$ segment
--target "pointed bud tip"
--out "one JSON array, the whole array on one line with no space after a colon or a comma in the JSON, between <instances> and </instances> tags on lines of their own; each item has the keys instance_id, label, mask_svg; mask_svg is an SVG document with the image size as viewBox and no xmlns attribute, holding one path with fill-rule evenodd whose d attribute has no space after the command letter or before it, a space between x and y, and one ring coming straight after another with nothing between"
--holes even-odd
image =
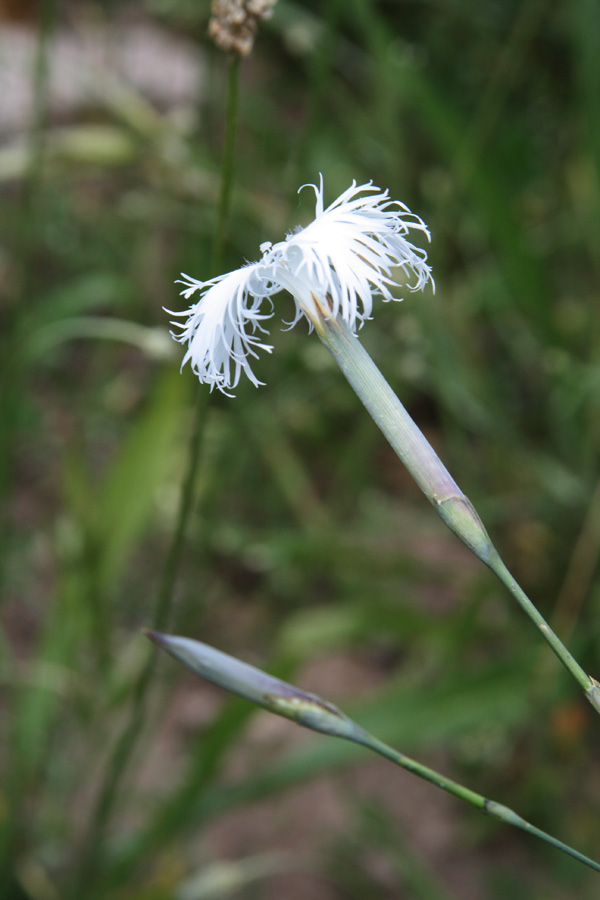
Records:
<instances>
[{"instance_id":1,"label":"pointed bud tip","mask_svg":"<svg viewBox=\"0 0 600 900\"><path fill-rule=\"evenodd\" d=\"M144 629L143 634L155 643L160 646L164 646L167 642L167 636L159 632L155 631L151 629Z\"/></svg>"}]
</instances>

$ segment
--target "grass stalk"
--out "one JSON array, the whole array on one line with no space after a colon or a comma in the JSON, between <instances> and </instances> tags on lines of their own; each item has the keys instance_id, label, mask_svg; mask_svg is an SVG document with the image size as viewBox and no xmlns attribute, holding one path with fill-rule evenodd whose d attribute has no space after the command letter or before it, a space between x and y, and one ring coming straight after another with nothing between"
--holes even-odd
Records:
<instances>
[{"instance_id":1,"label":"grass stalk","mask_svg":"<svg viewBox=\"0 0 600 900\"><path fill-rule=\"evenodd\" d=\"M90 884L102 866L106 833L121 784L142 732L149 698L149 689L155 668L154 654L149 654L136 679L130 695L126 723L109 756L80 856L80 862L71 897L77 898L86 892L91 893ZM166 628L170 616L174 587L181 557L187 524L193 505L204 427L206 403L206 393L198 392L194 419L194 426L190 444L188 466L182 483L176 524L168 550L156 601L153 620Z\"/></svg>"},{"instance_id":2,"label":"grass stalk","mask_svg":"<svg viewBox=\"0 0 600 900\"><path fill-rule=\"evenodd\" d=\"M72 895L75 899L89 890L94 877L102 869L106 833L121 784L142 732L149 698L149 689L155 668L153 653L147 659L138 676L131 691L127 721L109 756L101 786L91 818ZM195 406L187 469L182 483L176 523L165 561L153 617L154 626L158 631L167 627L171 612L174 589L181 559L186 530L193 506L208 399L208 392L199 390ZM223 253L231 193L238 103L239 71L239 58L235 57L230 62L229 69L225 143L223 158L221 188L212 263L215 271L219 268Z\"/></svg>"},{"instance_id":3,"label":"grass stalk","mask_svg":"<svg viewBox=\"0 0 600 900\"><path fill-rule=\"evenodd\" d=\"M41 4L32 75L32 114L26 141L26 160L18 210L15 218L14 243L11 249L14 256L14 272L11 290L2 313L2 325L0 332L0 419L2 426L0 437L0 540L4 552L0 555L0 604L4 594L3 586L6 561L14 540L14 530L10 521L10 504L4 501L13 485L15 462L14 436L18 429L23 407L22 393L24 378L24 370L18 335L23 311L32 308L33 280L36 267L33 263L36 244L39 239L40 201L45 144L46 140L45 127L47 115L49 87L49 42L55 26L57 9L57 0L45 0Z\"/></svg>"},{"instance_id":4,"label":"grass stalk","mask_svg":"<svg viewBox=\"0 0 600 900\"><path fill-rule=\"evenodd\" d=\"M32 76L32 114L26 141L26 165L14 231L12 288L2 311L2 323L0 330L0 509L0 607L5 599L5 577L7 564L14 546L17 529L13 520L10 493L16 481L16 443L25 404L24 397L25 373L18 334L23 310L31 309L32 279L36 267L32 264L39 233L39 215L35 216L40 203L49 89L49 43L56 24L57 0L43 0L40 7ZM11 869L21 830L25 829L23 807L19 795L25 781L18 732L24 718L20 693L9 689L3 717L9 723L10 765L13 778L9 780L0 818L0 881L12 879Z\"/></svg>"},{"instance_id":5,"label":"grass stalk","mask_svg":"<svg viewBox=\"0 0 600 900\"><path fill-rule=\"evenodd\" d=\"M235 152L235 138L237 126L238 112L240 57L235 54L229 59L226 123L221 179L221 186L212 257L213 272L221 272L227 225L229 217L233 179Z\"/></svg>"}]
</instances>

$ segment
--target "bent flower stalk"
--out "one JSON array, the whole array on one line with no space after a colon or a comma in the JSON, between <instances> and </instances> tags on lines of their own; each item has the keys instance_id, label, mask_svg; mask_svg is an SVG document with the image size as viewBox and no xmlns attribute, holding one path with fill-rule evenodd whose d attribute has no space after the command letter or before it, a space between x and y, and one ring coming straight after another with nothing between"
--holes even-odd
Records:
<instances>
[{"instance_id":1,"label":"bent flower stalk","mask_svg":"<svg viewBox=\"0 0 600 900\"><path fill-rule=\"evenodd\" d=\"M187 311L172 313L185 320L173 338L188 346L182 365L189 361L199 380L229 395L244 373L255 386L261 384L251 368L260 351L272 352L272 346L265 341L267 321L275 314L273 297L282 291L290 292L295 302L295 315L289 327L304 317L330 351L355 392L445 523L500 579L583 690L590 703L600 713L600 685L584 671L519 586L502 561L474 507L447 470L357 338L356 332L371 315L374 294L386 301L396 299L392 291L402 285L416 291L433 282L425 250L416 247L406 238L412 230L430 234L422 220L371 182L357 186L356 181L325 209L322 176L319 186L311 185L316 197L315 219L305 228L295 230L279 243L263 242L261 260L202 282L184 274L182 295L188 300L197 293L200 297Z\"/></svg>"}]
</instances>

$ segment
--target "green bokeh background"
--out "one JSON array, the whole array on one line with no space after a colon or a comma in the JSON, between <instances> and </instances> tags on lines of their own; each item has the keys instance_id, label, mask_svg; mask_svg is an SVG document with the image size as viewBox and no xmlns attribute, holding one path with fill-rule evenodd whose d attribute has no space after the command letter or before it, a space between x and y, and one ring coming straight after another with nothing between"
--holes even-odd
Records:
<instances>
[{"instance_id":1,"label":"green bokeh background","mask_svg":"<svg viewBox=\"0 0 600 900\"><path fill-rule=\"evenodd\" d=\"M128 3L43 1L3 10L2 32L8 48L16 23L34 38L33 108L24 127L5 127L0 151L1 457L2 526L0 640L3 785L0 806L6 900L71 898L81 855L97 855L99 863L85 898L404 898L593 898L598 894L598 875L451 802L438 807L430 787L412 797L408 776L363 761L366 754L321 737L295 743L289 723L270 740L269 721L240 702L228 702L166 660L158 660L140 740L119 792L102 847L86 847L86 822L107 778L110 751L131 710L131 692L149 651L145 640L175 519L199 385L167 335L169 309L182 308L174 281L182 271L208 279L218 197L226 102L227 60L205 37L210 4L179 0ZM397 2L279 0L242 67L235 170L225 263L232 270L311 215L311 194L296 189L323 173L329 202L354 179L375 182L423 217L433 234L429 253L438 289L377 306L360 337L477 508L509 566L588 672L600 675L600 52L600 5L594 0ZM305 323L280 331L292 305L282 296L272 323L273 352L255 365L264 388L241 383L233 400L213 393L204 411L199 478L175 592L171 627L291 678L340 704L381 737L503 803L591 856L600 844L599 722L507 594L438 521ZM55 112L51 87L58 35L125 26L151 26L194 49L199 63L197 99L176 106L145 94L107 68L96 73L94 95L73 111ZM340 824L320 819L318 784L334 794ZM277 850L280 826L293 852L269 866L259 854ZM406 807L396 791L377 790L378 780L406 779ZM253 841L247 819L276 824ZM235 836L219 845L219 821ZM289 835L280 823L297 808Z\"/></svg>"}]
</instances>

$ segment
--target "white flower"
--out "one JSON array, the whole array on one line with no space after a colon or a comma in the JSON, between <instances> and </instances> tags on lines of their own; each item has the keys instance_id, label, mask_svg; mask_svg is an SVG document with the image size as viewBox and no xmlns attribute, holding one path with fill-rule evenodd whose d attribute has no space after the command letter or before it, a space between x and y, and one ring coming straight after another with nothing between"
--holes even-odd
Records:
<instances>
[{"instance_id":1,"label":"white flower","mask_svg":"<svg viewBox=\"0 0 600 900\"><path fill-rule=\"evenodd\" d=\"M200 380L226 393L237 385L243 370L254 385L260 384L252 370L250 360L257 357L257 350L273 350L260 336L269 333L262 323L275 313L271 297L282 290L288 291L295 299L296 313L290 327L305 315L311 326L322 316L341 317L354 332L371 316L373 293L388 301L394 299L390 289L400 284L392 271L401 268L404 282L413 274L416 280L410 290L422 290L431 278L426 251L415 247L404 236L412 229L423 231L429 240L428 228L402 203L390 201L388 191L382 192L371 183L357 186L355 182L324 210L322 182L319 186L311 185L316 195L315 219L305 228L297 230L275 245L265 241L261 246L262 258L237 270L203 282L184 275L182 295L188 300L197 290L201 298L187 310L176 314L187 319L174 338L188 346L182 365L189 360Z\"/></svg>"}]
</instances>

